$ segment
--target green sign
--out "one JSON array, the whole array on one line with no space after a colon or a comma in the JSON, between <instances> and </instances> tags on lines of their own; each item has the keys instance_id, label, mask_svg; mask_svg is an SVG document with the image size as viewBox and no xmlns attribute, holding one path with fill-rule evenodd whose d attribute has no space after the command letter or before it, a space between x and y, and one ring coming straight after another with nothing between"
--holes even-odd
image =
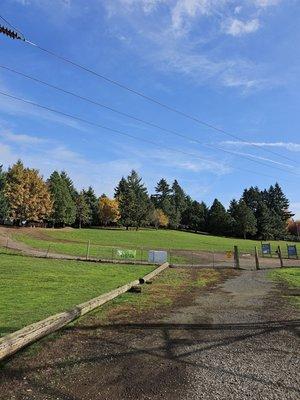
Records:
<instances>
[{"instance_id":1,"label":"green sign","mask_svg":"<svg viewBox=\"0 0 300 400\"><path fill-rule=\"evenodd\" d=\"M136 257L136 250L131 250L117 249L116 253L118 257L119 257L123 259L135 259Z\"/></svg>"}]
</instances>

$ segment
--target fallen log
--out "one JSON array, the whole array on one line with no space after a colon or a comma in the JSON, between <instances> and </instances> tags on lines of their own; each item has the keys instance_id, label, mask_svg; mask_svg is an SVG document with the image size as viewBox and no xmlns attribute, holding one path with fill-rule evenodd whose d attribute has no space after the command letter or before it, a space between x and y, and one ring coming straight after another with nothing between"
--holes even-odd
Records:
<instances>
[{"instance_id":1,"label":"fallen log","mask_svg":"<svg viewBox=\"0 0 300 400\"><path fill-rule=\"evenodd\" d=\"M137 287L140 283L138 279L86 302L76 306L68 311L57 314L40 321L27 326L0 339L0 361L10 356L19 350L43 337L44 337L58 330L78 318L95 309L118 296L128 291L133 287ZM169 263L164 263L141 279L146 281L161 273L165 269L169 267Z\"/></svg>"}]
</instances>

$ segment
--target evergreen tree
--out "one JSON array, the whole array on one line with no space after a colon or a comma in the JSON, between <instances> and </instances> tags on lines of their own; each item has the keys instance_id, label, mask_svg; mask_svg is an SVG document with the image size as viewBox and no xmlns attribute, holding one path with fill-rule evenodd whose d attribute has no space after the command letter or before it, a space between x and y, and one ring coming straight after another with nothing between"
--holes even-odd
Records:
<instances>
[{"instance_id":1,"label":"evergreen tree","mask_svg":"<svg viewBox=\"0 0 300 400\"><path fill-rule=\"evenodd\" d=\"M273 217L271 212L267 206L263 201L258 204L256 216L257 220L257 235L259 239L263 240L272 239L273 237Z\"/></svg>"},{"instance_id":2,"label":"evergreen tree","mask_svg":"<svg viewBox=\"0 0 300 400\"><path fill-rule=\"evenodd\" d=\"M60 173L61 179L65 182L66 186L67 187L73 201L75 202L78 195L78 193L74 185L72 180L68 175L65 170Z\"/></svg>"},{"instance_id":3,"label":"evergreen tree","mask_svg":"<svg viewBox=\"0 0 300 400\"><path fill-rule=\"evenodd\" d=\"M175 208L181 213L185 210L186 206L186 195L184 191L179 184L177 180L174 180L173 184L172 185L172 195L174 199Z\"/></svg>"},{"instance_id":4,"label":"evergreen tree","mask_svg":"<svg viewBox=\"0 0 300 400\"><path fill-rule=\"evenodd\" d=\"M83 191L77 196L76 201L76 219L78 223L78 228L81 228L83 224L84 225L88 224L90 220L90 208L88 203L87 203L85 195Z\"/></svg>"},{"instance_id":5,"label":"evergreen tree","mask_svg":"<svg viewBox=\"0 0 300 400\"><path fill-rule=\"evenodd\" d=\"M213 234L220 235L226 235L230 230L231 220L230 216L226 211L226 210L222 204L216 199L215 199L209 211L208 216L208 231Z\"/></svg>"},{"instance_id":6,"label":"evergreen tree","mask_svg":"<svg viewBox=\"0 0 300 400\"><path fill-rule=\"evenodd\" d=\"M176 209L176 205L175 200L173 196L172 190L166 180L162 178L158 183L155 189L156 193L151 199L155 207L162 210L164 214L169 218L169 224L171 228L178 228L180 221L180 212Z\"/></svg>"},{"instance_id":7,"label":"evergreen tree","mask_svg":"<svg viewBox=\"0 0 300 400\"><path fill-rule=\"evenodd\" d=\"M76 206L72 198L68 187L66 182L58 172L54 171L49 178L48 183L49 188L53 202L53 211L51 217L51 219L54 225L59 226L71 225L75 222L76 216Z\"/></svg>"},{"instance_id":8,"label":"evergreen tree","mask_svg":"<svg viewBox=\"0 0 300 400\"><path fill-rule=\"evenodd\" d=\"M293 215L289 210L289 202L278 183L273 186L271 185L268 191L265 191L265 200L268 207L271 212L273 217L273 221L274 225L273 224L274 237L280 239L284 239L287 233L287 225L288 221Z\"/></svg>"},{"instance_id":9,"label":"evergreen tree","mask_svg":"<svg viewBox=\"0 0 300 400\"><path fill-rule=\"evenodd\" d=\"M66 172L62 171L60 175L63 182L69 194L66 199L66 208L65 212L66 222L67 225L73 225L76 219L76 201L78 194L78 193L74 186L73 182Z\"/></svg>"},{"instance_id":10,"label":"evergreen tree","mask_svg":"<svg viewBox=\"0 0 300 400\"><path fill-rule=\"evenodd\" d=\"M98 200L92 187L90 185L88 189L83 191L83 194L87 203L89 207L89 220L87 224L95 226L99 224L98 209Z\"/></svg>"},{"instance_id":11,"label":"evergreen tree","mask_svg":"<svg viewBox=\"0 0 300 400\"><path fill-rule=\"evenodd\" d=\"M255 216L253 212L247 205L244 200L241 199L238 203L234 200L230 203L229 214L231 215L233 223L233 233L237 236L246 238L248 233L252 236L256 235L257 229L257 222Z\"/></svg>"},{"instance_id":12,"label":"evergreen tree","mask_svg":"<svg viewBox=\"0 0 300 400\"><path fill-rule=\"evenodd\" d=\"M9 214L9 206L5 193L6 175L2 168L2 165L0 165L0 223L4 223L7 218L8 218Z\"/></svg>"},{"instance_id":13,"label":"evergreen tree","mask_svg":"<svg viewBox=\"0 0 300 400\"><path fill-rule=\"evenodd\" d=\"M257 188L259 187L250 187L249 189L245 189L243 193L242 198L245 202L248 207L253 211L254 215L255 215L259 204L263 201L264 201L262 192Z\"/></svg>"},{"instance_id":14,"label":"evergreen tree","mask_svg":"<svg viewBox=\"0 0 300 400\"><path fill-rule=\"evenodd\" d=\"M183 214L183 220L185 226L189 227L187 228L196 232L198 231L202 232L206 231L206 225L207 219L208 209L205 203L203 202L199 203L198 201L192 201L188 206L186 210Z\"/></svg>"},{"instance_id":15,"label":"evergreen tree","mask_svg":"<svg viewBox=\"0 0 300 400\"><path fill-rule=\"evenodd\" d=\"M128 229L131 225L137 228L137 229L141 226L145 225L149 222L150 216L151 204L147 192L147 190L138 174L133 170L126 180L122 178L118 186L115 190L115 195L117 200L118 200L121 217L120 221L122 225Z\"/></svg>"}]
</instances>

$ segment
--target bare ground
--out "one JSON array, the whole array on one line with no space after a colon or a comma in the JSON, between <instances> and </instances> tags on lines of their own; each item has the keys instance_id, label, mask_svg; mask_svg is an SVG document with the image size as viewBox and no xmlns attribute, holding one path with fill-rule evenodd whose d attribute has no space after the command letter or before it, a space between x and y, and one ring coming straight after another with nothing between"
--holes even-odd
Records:
<instances>
[{"instance_id":1,"label":"bare ground","mask_svg":"<svg viewBox=\"0 0 300 400\"><path fill-rule=\"evenodd\" d=\"M186 285L174 288L154 283L145 289L156 292L153 301L168 290L168 297L172 298L172 307L158 303L148 311L139 312L138 308L122 305L112 308L104 321L96 314L84 318L60 335L44 342L36 352L25 352L11 359L2 370L2 382L0 386L0 400L7 400L46 400L159 399L181 400L202 399L268 399L300 399L299 362L299 312L282 297L283 288L267 279L265 271L242 271L238 273L220 271L221 282L206 289ZM188 280L195 281L197 271L190 269Z\"/></svg>"}]
</instances>

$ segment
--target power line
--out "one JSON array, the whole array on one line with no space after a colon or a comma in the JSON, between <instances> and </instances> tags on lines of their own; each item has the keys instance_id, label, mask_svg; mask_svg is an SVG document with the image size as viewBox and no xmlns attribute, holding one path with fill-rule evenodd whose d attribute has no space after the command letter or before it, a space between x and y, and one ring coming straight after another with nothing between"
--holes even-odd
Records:
<instances>
[{"instance_id":1,"label":"power line","mask_svg":"<svg viewBox=\"0 0 300 400\"><path fill-rule=\"evenodd\" d=\"M204 161L208 161L198 156L197 155L180 150L172 148L167 146L163 146L158 143L147 139L141 138L123 131L105 126L95 122L87 120L83 118L48 107L35 102L18 97L2 91L0 91L0 94L6 97L43 109L84 123L93 126L112 132L116 134L124 136L153 145L161 149L163 147L170 151L175 152L189 156ZM249 173L253 173L257 175L257 173L253 171L239 167L238 169ZM259 175L269 177L273 179L277 179L278 178L271 175L268 175L260 172ZM258 163L268 167L268 165L262 162L258 162ZM282 171L287 172L286 169ZM249 159L251 161L255 161L250 159Z\"/></svg>"},{"instance_id":2,"label":"power line","mask_svg":"<svg viewBox=\"0 0 300 400\"><path fill-rule=\"evenodd\" d=\"M203 143L200 141L174 130L166 128L156 124L134 116L103 104L86 97L80 95L60 87L44 81L34 77L15 70L11 68L6 66L0 65L0 68L4 69L26 78L56 90L80 99L81 100L88 102L92 104L111 111L120 115L125 116L139 122L163 131L194 142L213 150L217 150L225 153L233 155L236 157L244 158L253 162L258 162L255 160L253 160L252 156L249 156L215 146ZM283 169L276 166L271 166L274 168L290 173L297 175L297 173L291 171L287 171ZM273 162L273 160L264 160L268 162ZM258 161L259 165L262 163Z\"/></svg>"},{"instance_id":3,"label":"power line","mask_svg":"<svg viewBox=\"0 0 300 400\"><path fill-rule=\"evenodd\" d=\"M83 70L93 75L98 77L107 82L118 87L136 95L155 104L181 116L191 120L206 127L214 130L219 133L230 137L243 142L248 143L248 141L240 137L214 125L206 122L196 117L178 109L151 97L124 84L97 72L91 69L57 54L56 53L26 39L26 37L22 33L23 39L27 44L31 45L48 54L58 59ZM251 143L251 146L285 159L296 163L297 161L290 158L286 156L273 151L269 149L263 148L259 146L254 143ZM3 20L7 22L11 26L12 26L7 20L0 16Z\"/></svg>"}]
</instances>

